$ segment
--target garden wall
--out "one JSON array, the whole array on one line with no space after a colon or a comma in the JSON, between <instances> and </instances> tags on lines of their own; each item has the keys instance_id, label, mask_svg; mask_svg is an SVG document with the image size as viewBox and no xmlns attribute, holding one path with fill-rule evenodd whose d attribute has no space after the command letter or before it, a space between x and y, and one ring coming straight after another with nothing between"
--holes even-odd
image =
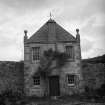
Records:
<instances>
[{"instance_id":1,"label":"garden wall","mask_svg":"<svg viewBox=\"0 0 105 105\"><path fill-rule=\"evenodd\" d=\"M24 67L24 66L23 62L15 62L4 61L0 62L0 93L1 93L8 90L13 90L14 92L17 91L22 91L23 90L23 86L24 80L23 82L24 78L23 79L24 75L24 71L23 73Z\"/></svg>"}]
</instances>

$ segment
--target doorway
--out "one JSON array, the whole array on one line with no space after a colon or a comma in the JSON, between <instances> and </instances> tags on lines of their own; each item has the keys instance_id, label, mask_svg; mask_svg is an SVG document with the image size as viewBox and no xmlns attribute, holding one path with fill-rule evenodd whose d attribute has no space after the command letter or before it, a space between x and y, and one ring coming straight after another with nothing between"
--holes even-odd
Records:
<instances>
[{"instance_id":1,"label":"doorway","mask_svg":"<svg viewBox=\"0 0 105 105\"><path fill-rule=\"evenodd\" d=\"M59 76L50 76L49 79L49 92L50 96L59 96L60 94L59 80Z\"/></svg>"}]
</instances>

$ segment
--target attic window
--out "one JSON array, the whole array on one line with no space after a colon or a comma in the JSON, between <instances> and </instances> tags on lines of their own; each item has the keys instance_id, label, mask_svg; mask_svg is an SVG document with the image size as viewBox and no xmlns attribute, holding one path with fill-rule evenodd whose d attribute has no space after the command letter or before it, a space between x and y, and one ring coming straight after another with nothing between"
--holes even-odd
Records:
<instances>
[{"instance_id":1,"label":"attic window","mask_svg":"<svg viewBox=\"0 0 105 105\"><path fill-rule=\"evenodd\" d=\"M40 47L33 47L32 50L32 59L33 61L38 60L40 60Z\"/></svg>"},{"instance_id":2,"label":"attic window","mask_svg":"<svg viewBox=\"0 0 105 105\"><path fill-rule=\"evenodd\" d=\"M34 76L33 79L34 85L40 85L40 76Z\"/></svg>"},{"instance_id":3,"label":"attic window","mask_svg":"<svg viewBox=\"0 0 105 105\"><path fill-rule=\"evenodd\" d=\"M66 54L68 58L73 59L74 57L74 51L72 50L74 50L73 47L74 46L66 46Z\"/></svg>"},{"instance_id":4,"label":"attic window","mask_svg":"<svg viewBox=\"0 0 105 105\"><path fill-rule=\"evenodd\" d=\"M68 85L73 86L75 83L75 75L71 74L68 74L67 77L67 81Z\"/></svg>"}]
</instances>

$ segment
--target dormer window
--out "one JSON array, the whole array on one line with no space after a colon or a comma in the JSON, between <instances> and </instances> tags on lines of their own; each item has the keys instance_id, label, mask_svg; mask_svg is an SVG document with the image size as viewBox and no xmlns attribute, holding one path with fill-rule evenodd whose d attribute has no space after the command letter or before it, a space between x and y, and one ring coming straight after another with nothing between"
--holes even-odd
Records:
<instances>
[{"instance_id":1,"label":"dormer window","mask_svg":"<svg viewBox=\"0 0 105 105\"><path fill-rule=\"evenodd\" d=\"M73 46L66 46L66 51L65 51L68 58L73 59L74 57L74 51L72 50L74 50Z\"/></svg>"},{"instance_id":2,"label":"dormer window","mask_svg":"<svg viewBox=\"0 0 105 105\"><path fill-rule=\"evenodd\" d=\"M32 60L35 61L40 60L40 47L33 47L32 50Z\"/></svg>"}]
</instances>

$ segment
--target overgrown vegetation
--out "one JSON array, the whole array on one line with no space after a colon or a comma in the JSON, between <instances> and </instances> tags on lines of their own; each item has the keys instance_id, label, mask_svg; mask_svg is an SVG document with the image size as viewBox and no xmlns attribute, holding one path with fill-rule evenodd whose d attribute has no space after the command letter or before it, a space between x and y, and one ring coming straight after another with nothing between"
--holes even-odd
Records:
<instances>
[{"instance_id":1,"label":"overgrown vegetation","mask_svg":"<svg viewBox=\"0 0 105 105\"><path fill-rule=\"evenodd\" d=\"M17 92L19 91L14 92L13 90L7 90L3 91L0 95L0 105L23 105L24 101L23 103L23 99L24 95L23 94L25 93L21 92Z\"/></svg>"},{"instance_id":2,"label":"overgrown vegetation","mask_svg":"<svg viewBox=\"0 0 105 105\"><path fill-rule=\"evenodd\" d=\"M102 101L104 101L105 99L105 84L102 84L101 87L96 89L90 88L87 86L85 88L85 94L83 98L87 99L88 100L93 100L97 102Z\"/></svg>"},{"instance_id":3,"label":"overgrown vegetation","mask_svg":"<svg viewBox=\"0 0 105 105\"><path fill-rule=\"evenodd\" d=\"M53 51L52 49L48 49L50 50L44 52L42 57L41 58L39 67L37 73L33 74L35 75L38 74L45 78L50 74L53 69L59 68L63 67L66 63L67 61L67 57L65 53L57 52L59 51Z\"/></svg>"}]
</instances>

